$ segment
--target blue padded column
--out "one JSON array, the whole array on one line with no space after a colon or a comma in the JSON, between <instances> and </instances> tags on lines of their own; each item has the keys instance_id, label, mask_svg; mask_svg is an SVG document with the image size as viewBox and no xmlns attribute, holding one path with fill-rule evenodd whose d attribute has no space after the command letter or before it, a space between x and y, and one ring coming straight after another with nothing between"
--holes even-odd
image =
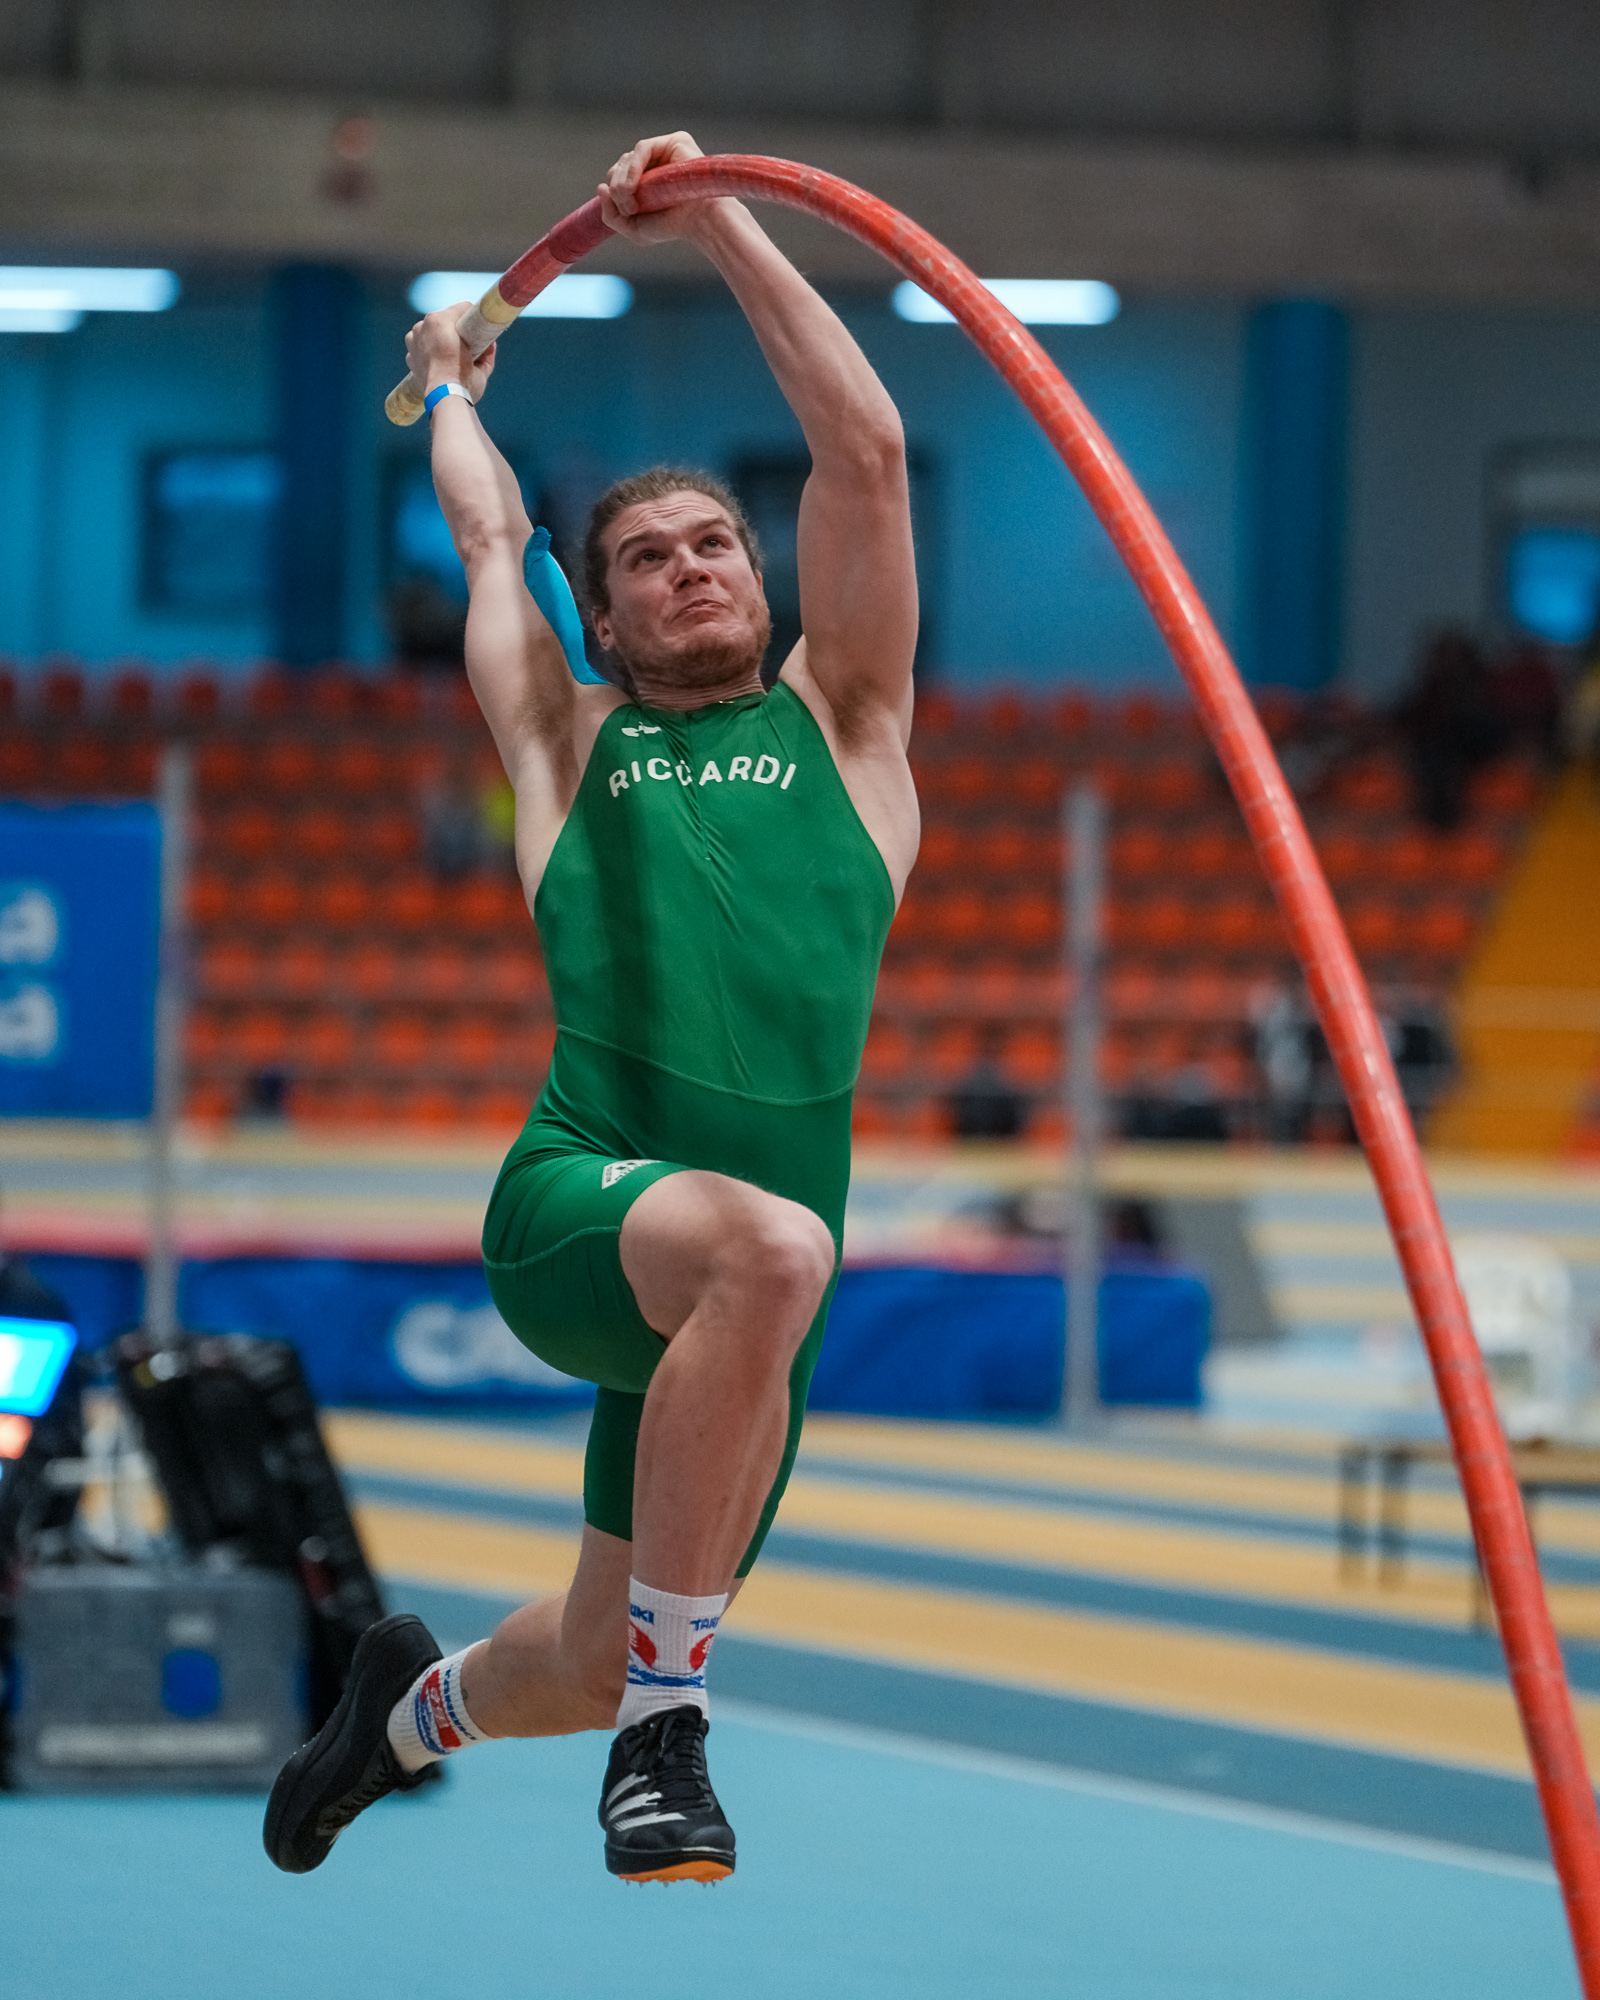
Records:
<instances>
[{"instance_id":1,"label":"blue padded column","mask_svg":"<svg viewBox=\"0 0 1600 2000\"><path fill-rule=\"evenodd\" d=\"M349 465L363 297L359 281L349 272L330 267L299 266L282 269L274 282L271 299L277 443L283 475L275 551L272 625L277 656L289 665L307 667L340 657L346 649L345 586L349 534Z\"/></svg>"},{"instance_id":2,"label":"blue padded column","mask_svg":"<svg viewBox=\"0 0 1600 2000\"><path fill-rule=\"evenodd\" d=\"M1323 301L1275 301L1254 311L1247 329L1242 554L1243 664L1251 682L1310 689L1331 678L1338 664L1344 521L1348 338L1345 312Z\"/></svg>"}]
</instances>

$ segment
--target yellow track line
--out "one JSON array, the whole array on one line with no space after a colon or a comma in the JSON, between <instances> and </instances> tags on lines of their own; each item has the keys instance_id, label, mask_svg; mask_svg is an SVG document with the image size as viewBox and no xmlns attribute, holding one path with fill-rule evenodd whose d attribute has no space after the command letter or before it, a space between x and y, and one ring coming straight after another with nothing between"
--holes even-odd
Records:
<instances>
[{"instance_id":1,"label":"yellow track line","mask_svg":"<svg viewBox=\"0 0 1600 2000\"><path fill-rule=\"evenodd\" d=\"M757 1568L729 1615L729 1630L769 1642L986 1682L1522 1776L1528 1768L1510 1692L1502 1683L1280 1644L1190 1631L1154 1623L1015 1603L1000 1598L840 1576L772 1561ZM380 1571L438 1585L529 1597L564 1587L576 1552L576 1537L408 1508L368 1505L359 1510L361 1531ZM1591 1757L1600 1752L1600 1702L1579 1700L1580 1723Z\"/></svg>"}]
</instances>

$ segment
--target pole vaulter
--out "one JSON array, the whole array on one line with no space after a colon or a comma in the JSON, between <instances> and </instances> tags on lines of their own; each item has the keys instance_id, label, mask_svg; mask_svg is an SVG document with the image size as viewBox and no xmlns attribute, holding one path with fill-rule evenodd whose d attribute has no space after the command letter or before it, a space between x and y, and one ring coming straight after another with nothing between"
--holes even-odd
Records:
<instances>
[{"instance_id":1,"label":"pole vaulter","mask_svg":"<svg viewBox=\"0 0 1600 2000\"><path fill-rule=\"evenodd\" d=\"M1176 660L1228 779L1290 933L1379 1192L1427 1349L1500 1631L1588 2000L1600 2000L1600 1826L1563 1665L1515 1475L1426 1169L1367 989L1308 834L1242 681L1205 607L1153 512L1097 423L1040 345L963 263L890 205L845 181L799 164L760 156L724 155L668 165L645 174L637 191L641 213L721 195L769 202L817 215L868 245L948 309L1017 394L1061 456L1116 546ZM460 338L477 355L498 338L535 296L609 235L596 198L566 217L517 261L460 324ZM424 386L409 375L386 399L388 417L404 426L422 416Z\"/></svg>"}]
</instances>

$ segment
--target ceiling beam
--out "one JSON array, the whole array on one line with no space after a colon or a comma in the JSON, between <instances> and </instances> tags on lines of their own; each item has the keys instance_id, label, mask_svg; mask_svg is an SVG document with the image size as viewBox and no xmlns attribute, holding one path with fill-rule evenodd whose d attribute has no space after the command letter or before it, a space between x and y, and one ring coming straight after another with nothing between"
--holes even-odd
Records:
<instances>
[{"instance_id":1,"label":"ceiling beam","mask_svg":"<svg viewBox=\"0 0 1600 2000\"><path fill-rule=\"evenodd\" d=\"M1204 147L906 131L711 119L697 135L708 150L774 152L844 175L905 210L986 275L1084 275L1153 294L1319 294L1359 301L1585 307L1600 305L1600 168L1580 163L1543 182L1494 156L1354 149ZM105 86L0 85L0 254L335 260L372 268L499 267L593 190L598 175L639 134L637 117L562 115L535 104L500 113L443 112L409 105L377 109L371 151L353 162L336 154L332 137L350 107L332 101ZM867 280L882 272L877 260L824 226L767 211L777 238L823 280ZM596 268L677 273L701 267L678 245L650 254L619 244L593 259Z\"/></svg>"}]
</instances>

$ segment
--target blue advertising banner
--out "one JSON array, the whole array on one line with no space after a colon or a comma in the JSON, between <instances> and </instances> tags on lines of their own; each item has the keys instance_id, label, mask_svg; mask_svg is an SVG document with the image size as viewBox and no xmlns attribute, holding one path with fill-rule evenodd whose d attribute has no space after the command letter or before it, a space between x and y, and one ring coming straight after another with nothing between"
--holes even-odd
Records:
<instances>
[{"instance_id":1,"label":"blue advertising banner","mask_svg":"<svg viewBox=\"0 0 1600 2000\"><path fill-rule=\"evenodd\" d=\"M154 995L159 931L160 823L153 805L136 804L59 806L0 805L0 1116L136 1118L150 1114L153 1088Z\"/></svg>"}]
</instances>

